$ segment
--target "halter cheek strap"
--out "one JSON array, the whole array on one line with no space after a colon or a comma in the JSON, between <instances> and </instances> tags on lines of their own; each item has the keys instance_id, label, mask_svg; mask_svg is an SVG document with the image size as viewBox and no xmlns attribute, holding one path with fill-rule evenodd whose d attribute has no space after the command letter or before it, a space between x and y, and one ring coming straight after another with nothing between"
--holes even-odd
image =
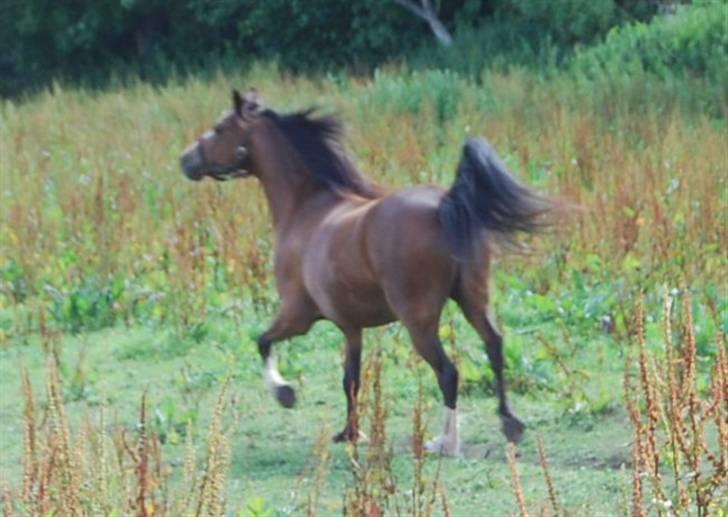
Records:
<instances>
[{"instance_id":1,"label":"halter cheek strap","mask_svg":"<svg viewBox=\"0 0 728 517\"><path fill-rule=\"evenodd\" d=\"M225 181L229 179L244 177L249 175L250 173L246 171L249 159L249 152L247 148L243 146L239 146L236 150L235 155L235 162L228 166L223 167L212 164L208 161L201 140L198 140L198 151L202 165L210 171L209 176L218 181Z\"/></svg>"}]
</instances>

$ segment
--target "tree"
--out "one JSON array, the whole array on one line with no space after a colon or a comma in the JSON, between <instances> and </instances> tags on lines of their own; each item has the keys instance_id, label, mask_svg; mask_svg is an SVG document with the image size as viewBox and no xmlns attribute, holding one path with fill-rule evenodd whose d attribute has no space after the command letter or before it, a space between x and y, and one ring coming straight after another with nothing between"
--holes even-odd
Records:
<instances>
[{"instance_id":1,"label":"tree","mask_svg":"<svg viewBox=\"0 0 728 517\"><path fill-rule=\"evenodd\" d=\"M421 0L419 5L411 0L393 0L397 3L428 23L433 33L440 43L445 46L450 46L452 43L452 37L447 29L437 16L437 14L430 0Z\"/></svg>"}]
</instances>

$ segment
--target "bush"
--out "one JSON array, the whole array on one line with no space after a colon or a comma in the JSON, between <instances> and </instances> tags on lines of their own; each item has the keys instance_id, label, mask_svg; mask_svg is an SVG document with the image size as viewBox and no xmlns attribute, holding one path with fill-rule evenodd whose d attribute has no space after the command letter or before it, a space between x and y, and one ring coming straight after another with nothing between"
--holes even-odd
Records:
<instances>
[{"instance_id":1,"label":"bush","mask_svg":"<svg viewBox=\"0 0 728 517\"><path fill-rule=\"evenodd\" d=\"M546 2L539 0L499 0L499 13L511 19L521 26L524 34L542 35L547 34L557 42L563 45L572 45L576 43L589 43L606 32L610 28L623 20L615 0L561 0ZM636 2L637 6L642 2Z\"/></svg>"},{"instance_id":2,"label":"bush","mask_svg":"<svg viewBox=\"0 0 728 517\"><path fill-rule=\"evenodd\" d=\"M523 66L542 69L551 69L553 65L563 65L571 55L574 48L599 41L611 28L628 21L647 20L655 13L656 3L644 0L625 2L617 0L552 0L548 2L540 0L495 0L491 2L480 2L474 0L466 3L454 19L458 31L453 45L447 48L430 44L424 46L409 56L408 60L412 66L419 68L445 68L465 74L472 78L479 79L485 69L505 69L515 66ZM483 10L484 5L490 6L490 10Z\"/></svg>"},{"instance_id":3,"label":"bush","mask_svg":"<svg viewBox=\"0 0 728 517\"><path fill-rule=\"evenodd\" d=\"M577 52L573 63L576 70L595 76L608 75L623 75L626 70L635 68L654 73L667 80L677 73L692 76L705 76L725 85L728 76L728 33L725 29L728 24L728 9L724 0L714 0L679 7L675 13L658 16L649 23L631 23L611 30L602 44Z\"/></svg>"},{"instance_id":4,"label":"bush","mask_svg":"<svg viewBox=\"0 0 728 517\"><path fill-rule=\"evenodd\" d=\"M520 64L542 54L544 40L566 49L577 43L589 43L604 34L610 27L627 19L644 19L654 11L654 1L598 0L462 0L441 3L439 15L444 24L457 31L459 41L451 51L437 47L426 23L391 0L353 0L345 3L322 0L270 0L264 3L253 0L185 0L174 4L173 10L167 0L109 0L49 3L44 0L11 0L0 8L0 47L6 51L0 56L0 96L16 96L25 88L46 84L56 78L98 85L109 81L108 76L139 76L148 81L163 81L176 73L225 67L239 69L258 59L275 59L287 70L299 71L328 69L344 66L363 71L391 59L411 56L415 49L426 46L414 59L424 65L468 71L476 77L493 56L505 55L506 62L515 56Z\"/></svg>"},{"instance_id":5,"label":"bush","mask_svg":"<svg viewBox=\"0 0 728 517\"><path fill-rule=\"evenodd\" d=\"M8 50L0 59L0 96L15 95L24 87L46 82L56 77L97 83L112 70L118 71L128 69L146 79L162 79L176 69L193 69L218 66L223 60L233 61L237 68L259 58L276 58L287 68L297 70L345 64L369 65L411 48L427 35L427 26L393 3L376 0L359 0L348 2L329 2L325 0L272 0L264 3L251 0L187 0L176 4L173 10L165 0L136 0L48 3L42 0L9 3L0 10L0 47Z\"/></svg>"}]
</instances>

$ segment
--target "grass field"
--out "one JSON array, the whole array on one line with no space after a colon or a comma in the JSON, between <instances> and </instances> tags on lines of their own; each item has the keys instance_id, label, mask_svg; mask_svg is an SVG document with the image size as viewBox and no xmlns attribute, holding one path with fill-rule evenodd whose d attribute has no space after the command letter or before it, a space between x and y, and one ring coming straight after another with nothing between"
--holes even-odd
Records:
<instances>
[{"instance_id":1,"label":"grass field","mask_svg":"<svg viewBox=\"0 0 728 517\"><path fill-rule=\"evenodd\" d=\"M724 506L725 453L725 361L728 191L725 154L726 122L673 95L674 87L649 76L590 81L566 74L546 76L518 69L484 73L477 83L448 72L385 69L370 77L293 77L261 65L244 76L186 80L160 89L141 84L101 93L59 88L21 104L3 103L0 113L0 165L2 217L0 224L0 488L5 490L5 513L30 512L42 486L51 511L81 506L88 512L155 514L240 512L244 515L281 515L358 513L484 515L519 513L518 492L531 512L607 515L668 512L668 506ZM271 231L264 199L254 181L192 184L178 170L178 153L228 107L230 87L256 86L273 109L286 110L314 104L339 113L347 123L349 148L357 164L374 179L394 188L419 183L451 184L461 145L469 135L485 135L520 178L543 191L578 204L558 230L537 240L528 256L499 254L494 267L495 310L505 334L508 375L515 408L530 428L516 460L520 481L515 483L500 432L485 351L454 306L446 308L439 332L461 371L463 458L421 458L411 444L437 433L440 401L433 376L414 355L398 325L370 331L364 340L368 382L361 418L373 441L354 450L328 441L344 422L345 401L340 389L342 340L334 326L321 322L307 336L279 345L282 373L298 385L301 401L292 412L278 408L263 387L254 339L274 314L277 301L271 278ZM539 459L537 438L541 436L550 469L546 475ZM146 400L143 433L138 426L143 394ZM35 395L21 385L25 368ZM689 440L681 454L672 438ZM224 407L215 405L224 384ZM677 383L685 392L669 399Z\"/></svg>"}]
</instances>

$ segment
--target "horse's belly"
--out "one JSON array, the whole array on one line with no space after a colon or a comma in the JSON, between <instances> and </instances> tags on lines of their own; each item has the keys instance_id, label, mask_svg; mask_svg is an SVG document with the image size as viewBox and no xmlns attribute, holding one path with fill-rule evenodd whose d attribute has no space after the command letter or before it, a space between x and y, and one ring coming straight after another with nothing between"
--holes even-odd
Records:
<instances>
[{"instance_id":1,"label":"horse's belly","mask_svg":"<svg viewBox=\"0 0 728 517\"><path fill-rule=\"evenodd\" d=\"M375 284L354 282L344 274L338 276L335 271L329 270L305 283L308 291L317 305L322 315L343 327L369 327L383 325L396 319L381 288Z\"/></svg>"},{"instance_id":2,"label":"horse's belly","mask_svg":"<svg viewBox=\"0 0 728 517\"><path fill-rule=\"evenodd\" d=\"M369 290L359 289L343 289L337 292L326 301L329 306L330 314L326 316L333 321L343 326L364 327L371 327L386 324L396 319L383 294L379 288Z\"/></svg>"}]
</instances>

